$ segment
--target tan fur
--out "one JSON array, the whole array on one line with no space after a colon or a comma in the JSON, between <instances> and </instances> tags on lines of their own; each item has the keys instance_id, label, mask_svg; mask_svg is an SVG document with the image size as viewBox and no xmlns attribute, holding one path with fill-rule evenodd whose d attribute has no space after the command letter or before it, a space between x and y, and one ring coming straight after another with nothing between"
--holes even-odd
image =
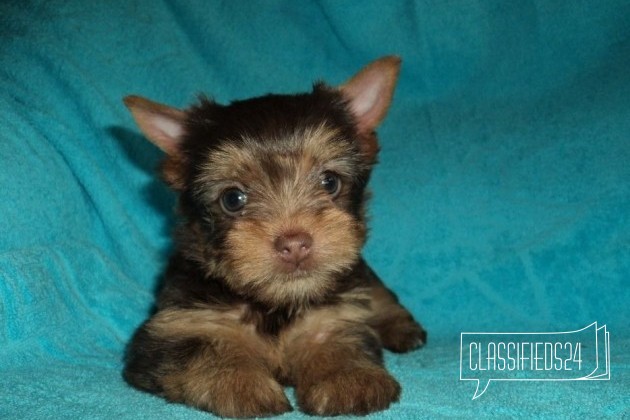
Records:
<instances>
[{"instance_id":1,"label":"tan fur","mask_svg":"<svg viewBox=\"0 0 630 420\"><path fill-rule=\"evenodd\" d=\"M399 304L394 295L381 284L374 284L370 289L370 299L372 303L372 315L369 320L369 324L377 331L382 341L384 347L391 351L400 353L409 351L424 345L426 341L426 333L418 324L407 310Z\"/></svg>"},{"instance_id":2,"label":"tan fur","mask_svg":"<svg viewBox=\"0 0 630 420\"><path fill-rule=\"evenodd\" d=\"M266 182L264 186L266 191L271 190L268 175L261 163L261 156L270 156L276 164L279 170L290 171L295 175L290 179L296 182L306 179L316 171L331 170L343 175L349 175L350 167L344 162L349 153L348 145L335 140L340 133L324 125L314 127L308 127L282 139L277 139L277 147L271 150L262 147L260 143L252 139L245 138L241 139L243 143L234 142L226 143L209 154L199 177L196 181L198 185L213 185L218 184L219 188L213 191L215 199L225 182L231 182L235 179L250 181Z\"/></svg>"},{"instance_id":3,"label":"tan fur","mask_svg":"<svg viewBox=\"0 0 630 420\"><path fill-rule=\"evenodd\" d=\"M377 344L379 340L377 333L367 326L366 322L370 315L371 310L351 304L340 304L334 307L319 309L309 313L282 337L286 346L287 366L296 388L296 393L299 405L305 412L321 415L332 415L352 413L360 414L383 409L398 399L400 388L396 381L375 361L375 357L365 346L366 335Z\"/></svg>"},{"instance_id":4,"label":"tan fur","mask_svg":"<svg viewBox=\"0 0 630 420\"><path fill-rule=\"evenodd\" d=\"M167 158L161 165L161 169L162 177L169 186L175 190L182 190L185 185L185 180L183 168L184 168L186 164L184 158L178 155L174 155Z\"/></svg>"},{"instance_id":5,"label":"tan fur","mask_svg":"<svg viewBox=\"0 0 630 420\"><path fill-rule=\"evenodd\" d=\"M356 229L352 229L354 222L348 215L330 207L319 215L314 215L307 213L294 215L286 221L270 221L262 223L243 219L238 221L228 236L227 242L231 251L221 263L226 279L235 290L246 292L252 288L255 292L257 298L271 305L301 304L301 302L322 299L332 286L331 274L347 271L357 259L363 238L357 237ZM311 270L307 273L296 273L284 274L274 256L273 240L279 233L305 229L312 235L314 243L310 262Z\"/></svg>"},{"instance_id":6,"label":"tan fur","mask_svg":"<svg viewBox=\"0 0 630 420\"><path fill-rule=\"evenodd\" d=\"M290 411L291 407L280 384L272 378L266 370L247 366L233 366L221 367L209 366L208 359L217 354L209 347L208 353L201 356L184 371L164 378L165 395L170 401L183 403L227 417L248 417L272 415Z\"/></svg>"},{"instance_id":7,"label":"tan fur","mask_svg":"<svg viewBox=\"0 0 630 420\"><path fill-rule=\"evenodd\" d=\"M171 341L197 337L207 343L203 350L182 369L174 370L160 379L165 397L172 401L181 402L225 416L246 417L254 415L280 413L290 408L279 383L295 385L299 405L305 412L321 415L332 415L348 413L365 413L386 408L400 396L400 387L378 362L378 355L370 353L370 345L366 350L366 338L376 346L380 345L380 335L368 325L375 314L370 301L377 294L369 287L339 296L342 300L338 305L322 307L303 312L295 323L282 331L276 340L256 333L254 325L245 320L247 304L221 311L202 306L192 309L169 309L161 311L152 318L147 327L152 334Z\"/></svg>"}]
</instances>

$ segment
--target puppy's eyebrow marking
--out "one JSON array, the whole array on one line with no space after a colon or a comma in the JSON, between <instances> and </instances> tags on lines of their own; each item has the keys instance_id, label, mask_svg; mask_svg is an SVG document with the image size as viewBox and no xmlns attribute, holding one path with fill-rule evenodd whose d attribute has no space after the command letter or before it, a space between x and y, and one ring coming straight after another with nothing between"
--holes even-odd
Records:
<instances>
[{"instance_id":1,"label":"puppy's eyebrow marking","mask_svg":"<svg viewBox=\"0 0 630 420\"><path fill-rule=\"evenodd\" d=\"M289 141L297 146L293 146L300 151L300 155L299 159L300 169L303 173L308 173L315 167L321 170L332 170L332 166L341 168L348 165L343 163L354 156L356 154L353 149L350 141L342 136L340 129L331 126L325 122L323 122L317 126L312 126L297 130L293 133ZM351 168L342 170L347 173Z\"/></svg>"},{"instance_id":2,"label":"puppy's eyebrow marking","mask_svg":"<svg viewBox=\"0 0 630 420\"><path fill-rule=\"evenodd\" d=\"M251 148L246 146L241 147L234 143L228 142L224 142L221 146L210 151L205 162L200 167L199 175L196 181L203 183L214 183L222 181L233 180L237 179L244 172L262 171L260 164L259 159Z\"/></svg>"},{"instance_id":3,"label":"puppy's eyebrow marking","mask_svg":"<svg viewBox=\"0 0 630 420\"><path fill-rule=\"evenodd\" d=\"M325 171L332 171L342 176L351 177L360 163L351 142L342 136L340 129L331 126L324 121L318 125L297 128L291 133L282 137L275 137L262 140L247 136L242 137L235 141L226 140L216 148L209 151L205 161L200 167L199 174L195 181L200 194L210 201L217 199L223 189L235 183L265 190L272 190L277 187L297 191L299 185L305 182L310 183L317 180L320 174Z\"/></svg>"}]
</instances>

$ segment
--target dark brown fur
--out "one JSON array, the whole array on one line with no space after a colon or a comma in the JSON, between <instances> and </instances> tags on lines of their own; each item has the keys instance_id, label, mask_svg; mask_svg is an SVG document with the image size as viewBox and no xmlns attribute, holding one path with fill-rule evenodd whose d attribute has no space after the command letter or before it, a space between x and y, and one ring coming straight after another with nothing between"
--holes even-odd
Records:
<instances>
[{"instance_id":1,"label":"dark brown fur","mask_svg":"<svg viewBox=\"0 0 630 420\"><path fill-rule=\"evenodd\" d=\"M175 402L183 403L224 416L245 417L278 414L292 409L280 385L294 386L301 410L317 415L362 414L384 409L399 398L400 386L382 366L382 347L399 353L421 346L427 335L359 255L366 238L365 189L378 148L373 130L385 114L398 70L398 61L390 57L375 62L339 89L317 84L311 94L265 96L222 106L206 99L184 112L135 97L125 99L145 135L169 154L162 167L165 181L180 193L179 210L183 219L176 234L176 249L165 275L155 314L138 329L128 349L124 377L130 384ZM287 264L273 244L298 232L313 239L306 258L297 265ZM247 192L247 203L238 215L227 214L219 203L228 188L238 188ZM333 197L321 188L321 174L333 172L341 182L341 190ZM377 102L361 96L361 90L373 86L380 89Z\"/></svg>"}]
</instances>

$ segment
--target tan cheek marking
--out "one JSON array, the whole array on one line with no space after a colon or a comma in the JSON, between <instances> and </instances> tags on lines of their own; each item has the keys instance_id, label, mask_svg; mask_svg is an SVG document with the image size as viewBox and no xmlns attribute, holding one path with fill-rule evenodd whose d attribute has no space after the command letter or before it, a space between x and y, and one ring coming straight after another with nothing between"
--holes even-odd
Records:
<instances>
[{"instance_id":1,"label":"tan cheek marking","mask_svg":"<svg viewBox=\"0 0 630 420\"><path fill-rule=\"evenodd\" d=\"M223 273L230 285L238 291L245 293L250 293L255 290L257 299L273 305L280 304L298 305L304 302L322 297L334 284L334 275L349 269L357 260L362 242L360 235L354 229L352 218L339 210L331 209L318 216L307 214L299 215L290 220L292 224L265 222L244 219L237 222L227 236L228 254L224 261ZM314 261L307 277L295 279L280 270L272 244L272 240L278 232L292 227L305 229L314 236Z\"/></svg>"},{"instance_id":2,"label":"tan cheek marking","mask_svg":"<svg viewBox=\"0 0 630 420\"><path fill-rule=\"evenodd\" d=\"M359 253L362 242L361 232L357 232L356 225L352 217L337 209L331 209L323 212L320 217L309 215L300 215L279 223L264 223L244 220L237 222L233 229L228 234L227 241L233 267L241 276L252 279L272 276L276 273L275 266L275 255L272 245L274 238L285 232L300 230L304 230L314 237L314 245L315 271L323 269L331 269L335 271L355 260Z\"/></svg>"},{"instance_id":3,"label":"tan cheek marking","mask_svg":"<svg viewBox=\"0 0 630 420\"><path fill-rule=\"evenodd\" d=\"M317 247L316 252L321 255L321 258L334 260L336 258L341 261L354 258L361 250L363 232L358 227L351 216L337 209L331 209L322 213L321 219L318 224L318 229L314 229L315 247L319 243L322 247Z\"/></svg>"}]
</instances>

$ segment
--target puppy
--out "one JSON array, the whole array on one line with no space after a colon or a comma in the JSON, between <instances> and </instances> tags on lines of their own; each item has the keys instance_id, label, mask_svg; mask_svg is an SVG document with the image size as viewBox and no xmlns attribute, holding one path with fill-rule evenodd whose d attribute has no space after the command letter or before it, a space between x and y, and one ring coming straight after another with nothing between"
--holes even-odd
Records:
<instances>
[{"instance_id":1,"label":"puppy","mask_svg":"<svg viewBox=\"0 0 630 420\"><path fill-rule=\"evenodd\" d=\"M221 416L242 417L274 415L292 410L282 386L294 386L300 410L317 415L362 414L385 409L400 397L400 386L383 366L382 347L395 352L406 352L424 344L427 334L360 256L366 238L365 189L379 149L374 131L390 105L401 62L396 56L375 60L339 88L316 83L311 93L292 95L270 95L221 105L206 99L183 111L133 95L123 99L144 135L167 154L161 168L164 181L178 193L181 222L177 229L175 250L167 269L155 312L136 332L128 348L124 376L132 386Z\"/></svg>"}]
</instances>

